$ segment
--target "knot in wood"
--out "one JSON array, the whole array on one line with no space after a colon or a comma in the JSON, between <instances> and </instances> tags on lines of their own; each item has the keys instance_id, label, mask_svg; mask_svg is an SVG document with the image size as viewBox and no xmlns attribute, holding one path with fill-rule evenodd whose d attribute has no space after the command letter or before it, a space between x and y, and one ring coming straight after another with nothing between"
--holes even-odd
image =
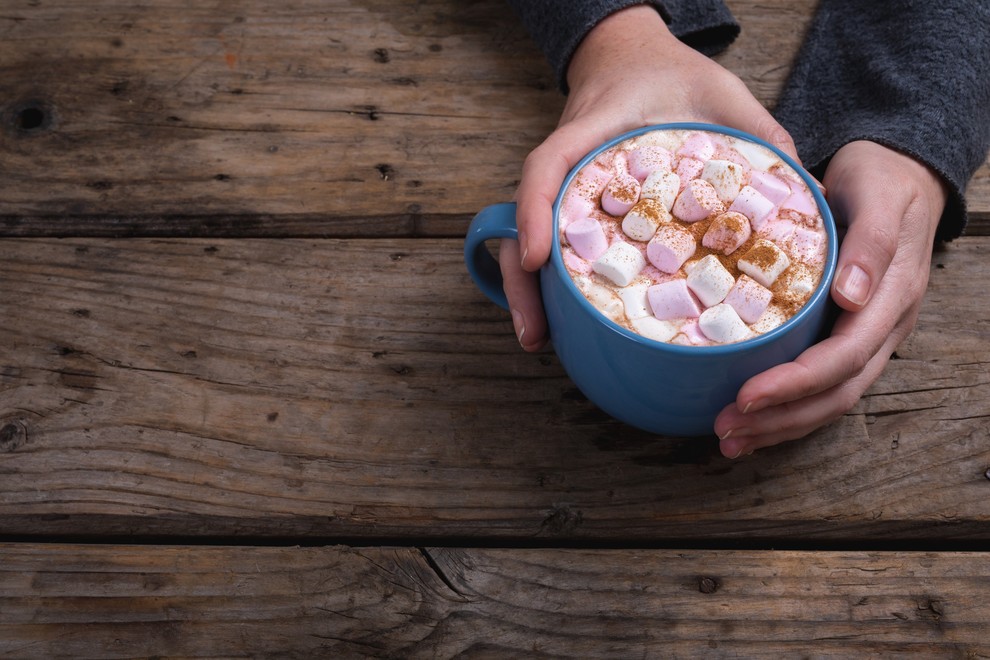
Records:
<instances>
[{"instance_id":1,"label":"knot in wood","mask_svg":"<svg viewBox=\"0 0 990 660\"><path fill-rule=\"evenodd\" d=\"M8 453L16 450L27 442L27 429L25 423L21 420L17 419L3 423L0 427L0 453Z\"/></svg>"},{"instance_id":2,"label":"knot in wood","mask_svg":"<svg viewBox=\"0 0 990 660\"><path fill-rule=\"evenodd\" d=\"M719 583L715 578L707 577L701 577L699 581L699 592L706 594L714 594L719 588Z\"/></svg>"}]
</instances>

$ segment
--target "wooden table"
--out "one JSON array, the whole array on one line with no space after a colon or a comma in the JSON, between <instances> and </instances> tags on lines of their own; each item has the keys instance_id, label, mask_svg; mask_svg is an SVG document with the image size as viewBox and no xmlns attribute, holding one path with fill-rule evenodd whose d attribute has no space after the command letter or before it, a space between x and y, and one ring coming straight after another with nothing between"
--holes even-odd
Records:
<instances>
[{"instance_id":1,"label":"wooden table","mask_svg":"<svg viewBox=\"0 0 990 660\"><path fill-rule=\"evenodd\" d=\"M474 211L512 196L524 157L553 127L564 102L543 59L501 0L330 0L171 2L5 0L0 21L0 657L270 656L307 657L693 657L699 655L988 657L990 565L990 298L985 284L990 233L990 167L982 167L968 191L972 215L969 235L937 249L918 327L854 411L808 438L731 462L718 455L715 439L655 438L612 421L581 397L550 351L531 356L518 349L508 316L476 291L462 264L462 237ZM813 0L734 0L744 35L719 61L743 77L760 100L773 104L814 4Z\"/></svg>"}]
</instances>

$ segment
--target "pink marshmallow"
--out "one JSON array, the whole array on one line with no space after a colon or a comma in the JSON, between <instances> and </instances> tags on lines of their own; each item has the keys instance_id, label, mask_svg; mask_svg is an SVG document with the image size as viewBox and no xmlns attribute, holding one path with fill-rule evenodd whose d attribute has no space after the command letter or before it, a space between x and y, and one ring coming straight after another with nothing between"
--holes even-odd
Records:
<instances>
[{"instance_id":1,"label":"pink marshmallow","mask_svg":"<svg viewBox=\"0 0 990 660\"><path fill-rule=\"evenodd\" d=\"M559 222L561 230L566 230L571 223L589 217L593 212L597 210L595 203L587 197L582 195L565 195L562 201L559 214Z\"/></svg>"},{"instance_id":2,"label":"pink marshmallow","mask_svg":"<svg viewBox=\"0 0 990 660\"><path fill-rule=\"evenodd\" d=\"M729 255L741 246L751 236L751 227L748 218L737 212L730 211L715 217L702 239L703 246L720 252L725 255Z\"/></svg>"},{"instance_id":3,"label":"pink marshmallow","mask_svg":"<svg viewBox=\"0 0 990 660\"><path fill-rule=\"evenodd\" d=\"M675 172L678 176L681 184L682 191L691 180L698 178L704 170L704 162L693 158L685 157L680 159Z\"/></svg>"},{"instance_id":4,"label":"pink marshmallow","mask_svg":"<svg viewBox=\"0 0 990 660\"><path fill-rule=\"evenodd\" d=\"M720 200L713 186L708 182L702 179L696 179L689 182L685 188L678 196L672 209L674 216L686 222L695 222L703 219L713 214L720 213L724 210L724 206Z\"/></svg>"},{"instance_id":5,"label":"pink marshmallow","mask_svg":"<svg viewBox=\"0 0 990 660\"><path fill-rule=\"evenodd\" d=\"M673 224L669 224L661 227L647 245L647 259L660 271L670 274L676 273L687 259L695 253L696 243L693 235Z\"/></svg>"},{"instance_id":6,"label":"pink marshmallow","mask_svg":"<svg viewBox=\"0 0 990 660\"><path fill-rule=\"evenodd\" d=\"M652 173L656 171L672 171L672 156L668 150L659 146L644 146L636 149L629 154L627 161L629 173L642 183Z\"/></svg>"},{"instance_id":7,"label":"pink marshmallow","mask_svg":"<svg viewBox=\"0 0 990 660\"><path fill-rule=\"evenodd\" d=\"M749 185L760 193L774 204L778 205L788 198L792 193L790 186L778 177L770 173L759 171L752 171Z\"/></svg>"},{"instance_id":8,"label":"pink marshmallow","mask_svg":"<svg viewBox=\"0 0 990 660\"><path fill-rule=\"evenodd\" d=\"M715 154L716 148L711 138L706 133L694 133L687 138L677 152L677 156L691 158L703 162L711 159Z\"/></svg>"},{"instance_id":9,"label":"pink marshmallow","mask_svg":"<svg viewBox=\"0 0 990 660\"><path fill-rule=\"evenodd\" d=\"M688 318L697 318L702 312L701 306L687 287L686 282L682 277L649 287L647 293L648 299L654 315L657 319L666 320Z\"/></svg>"},{"instance_id":10,"label":"pink marshmallow","mask_svg":"<svg viewBox=\"0 0 990 660\"><path fill-rule=\"evenodd\" d=\"M798 226L790 237L789 244L795 257L799 259L811 262L815 261L819 253L824 237L819 233L804 227Z\"/></svg>"},{"instance_id":11,"label":"pink marshmallow","mask_svg":"<svg viewBox=\"0 0 990 660\"><path fill-rule=\"evenodd\" d=\"M725 298L723 302L731 306L742 320L749 324L755 323L763 314L772 298L772 292L745 274L740 276Z\"/></svg>"},{"instance_id":12,"label":"pink marshmallow","mask_svg":"<svg viewBox=\"0 0 990 660\"><path fill-rule=\"evenodd\" d=\"M776 207L768 198L751 186L744 186L728 210L738 212L749 218L753 229L758 231L762 225L774 212Z\"/></svg>"},{"instance_id":13,"label":"pink marshmallow","mask_svg":"<svg viewBox=\"0 0 990 660\"><path fill-rule=\"evenodd\" d=\"M781 204L781 209L794 210L801 214L809 216L814 216L818 213L818 209L812 197L807 190L802 189L798 189L793 191L789 197Z\"/></svg>"},{"instance_id":14,"label":"pink marshmallow","mask_svg":"<svg viewBox=\"0 0 990 660\"><path fill-rule=\"evenodd\" d=\"M590 217L575 221L568 225L564 232L568 242L577 254L584 259L594 261L608 249L609 244L600 222Z\"/></svg>"},{"instance_id":15,"label":"pink marshmallow","mask_svg":"<svg viewBox=\"0 0 990 660\"><path fill-rule=\"evenodd\" d=\"M709 339L702 332L698 321L690 321L681 325L680 333L672 339L672 343L683 345L707 345L711 343Z\"/></svg>"},{"instance_id":16,"label":"pink marshmallow","mask_svg":"<svg viewBox=\"0 0 990 660\"><path fill-rule=\"evenodd\" d=\"M601 206L608 213L614 216L623 216L632 208L639 199L641 188L639 181L629 174L617 174L607 184L601 196Z\"/></svg>"}]
</instances>

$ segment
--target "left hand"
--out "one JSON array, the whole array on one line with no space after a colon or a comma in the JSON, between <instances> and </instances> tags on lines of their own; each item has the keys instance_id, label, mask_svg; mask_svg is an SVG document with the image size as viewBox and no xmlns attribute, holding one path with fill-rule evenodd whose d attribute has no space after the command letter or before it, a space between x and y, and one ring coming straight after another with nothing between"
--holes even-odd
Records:
<instances>
[{"instance_id":1,"label":"left hand","mask_svg":"<svg viewBox=\"0 0 990 660\"><path fill-rule=\"evenodd\" d=\"M872 142L856 140L839 149L828 166L823 180L837 223L846 227L831 293L841 311L830 337L806 350L792 362L779 365L749 379L739 391L736 401L722 410L714 425L723 455L732 458L803 436L847 413L882 372L895 349L913 330L927 285L935 232L946 202L947 190L941 178L926 166L904 154Z\"/></svg>"}]
</instances>

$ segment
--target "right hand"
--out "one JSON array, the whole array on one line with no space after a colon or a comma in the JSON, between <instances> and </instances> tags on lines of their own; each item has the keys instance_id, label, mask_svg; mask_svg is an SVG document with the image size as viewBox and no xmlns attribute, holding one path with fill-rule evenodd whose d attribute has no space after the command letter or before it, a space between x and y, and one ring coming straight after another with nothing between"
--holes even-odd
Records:
<instances>
[{"instance_id":1,"label":"right hand","mask_svg":"<svg viewBox=\"0 0 990 660\"><path fill-rule=\"evenodd\" d=\"M526 158L516 196L519 241L503 240L500 249L501 271L516 334L523 349L535 352L547 343L547 329L536 273L549 257L552 241L552 205L567 174L585 155L599 145L627 131L649 125L677 121L692 121L719 124L742 130L770 142L797 160L797 154L792 139L735 75L672 36L657 11L643 4L616 12L599 23L583 40L572 58L567 74L570 93L557 129Z\"/></svg>"}]
</instances>

